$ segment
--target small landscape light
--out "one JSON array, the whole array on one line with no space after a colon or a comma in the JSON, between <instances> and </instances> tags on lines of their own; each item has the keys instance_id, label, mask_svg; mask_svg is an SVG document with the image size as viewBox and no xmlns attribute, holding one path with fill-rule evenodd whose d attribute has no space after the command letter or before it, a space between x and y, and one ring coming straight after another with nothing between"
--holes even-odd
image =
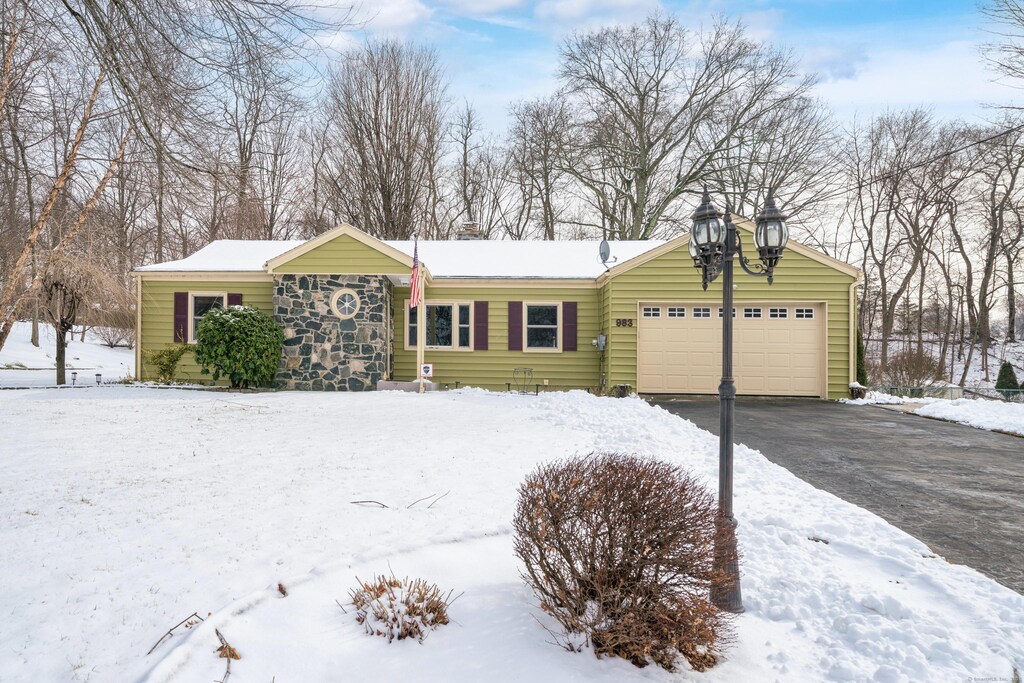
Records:
<instances>
[{"instance_id":1,"label":"small landscape light","mask_svg":"<svg viewBox=\"0 0 1024 683\"><path fill-rule=\"evenodd\" d=\"M97 386L99 386L100 385L102 381L102 377L101 373L96 373L95 377Z\"/></svg>"},{"instance_id":2,"label":"small landscape light","mask_svg":"<svg viewBox=\"0 0 1024 683\"><path fill-rule=\"evenodd\" d=\"M74 386L76 382L77 378L77 372L72 370L71 374L72 384Z\"/></svg>"}]
</instances>

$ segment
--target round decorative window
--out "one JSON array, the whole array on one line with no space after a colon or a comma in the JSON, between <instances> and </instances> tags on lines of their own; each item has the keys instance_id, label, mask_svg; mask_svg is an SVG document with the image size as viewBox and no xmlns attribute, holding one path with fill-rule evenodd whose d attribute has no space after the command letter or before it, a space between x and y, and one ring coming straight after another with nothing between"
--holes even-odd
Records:
<instances>
[{"instance_id":1,"label":"round decorative window","mask_svg":"<svg viewBox=\"0 0 1024 683\"><path fill-rule=\"evenodd\" d=\"M350 289L340 289L334 293L331 299L331 307L334 313L341 319L346 319L354 317L360 308L360 300L356 292Z\"/></svg>"}]
</instances>

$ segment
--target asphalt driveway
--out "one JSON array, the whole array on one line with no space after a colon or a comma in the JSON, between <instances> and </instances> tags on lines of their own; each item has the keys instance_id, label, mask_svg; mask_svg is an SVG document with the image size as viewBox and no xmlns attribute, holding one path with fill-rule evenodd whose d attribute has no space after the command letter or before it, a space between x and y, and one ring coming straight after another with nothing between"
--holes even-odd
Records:
<instances>
[{"instance_id":1,"label":"asphalt driveway","mask_svg":"<svg viewBox=\"0 0 1024 683\"><path fill-rule=\"evenodd\" d=\"M901 413L872 406L851 406L810 399L756 399L739 397L736 406L735 442L746 444L813 485L869 510L923 541L950 562L966 564L1024 595L1024 439ZM652 402L718 435L718 398L679 398L650 398Z\"/></svg>"}]
</instances>

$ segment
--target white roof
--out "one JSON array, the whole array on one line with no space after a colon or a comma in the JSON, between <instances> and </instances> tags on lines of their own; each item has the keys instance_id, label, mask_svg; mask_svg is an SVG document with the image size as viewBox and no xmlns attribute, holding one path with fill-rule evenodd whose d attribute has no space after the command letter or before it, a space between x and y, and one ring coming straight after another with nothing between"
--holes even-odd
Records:
<instances>
[{"instance_id":1,"label":"white roof","mask_svg":"<svg viewBox=\"0 0 1024 683\"><path fill-rule=\"evenodd\" d=\"M212 242L198 251L184 259L148 265L135 269L141 272L200 272L204 271L257 272L262 271L267 260L304 243L304 240L281 241L259 240L218 240Z\"/></svg>"},{"instance_id":2,"label":"white roof","mask_svg":"<svg viewBox=\"0 0 1024 683\"><path fill-rule=\"evenodd\" d=\"M599 241L526 241L504 240L463 240L459 241L419 241L419 256L434 278L458 277L471 278L533 278L594 279L606 270L598 255ZM185 259L146 266L136 269L142 272L199 272L203 271L260 272L267 261L305 243L304 241L262 241L221 240L213 242ZM611 257L608 267L628 260L664 244L663 240L611 241ZM414 243L410 241L385 241L390 246L412 257Z\"/></svg>"}]
</instances>

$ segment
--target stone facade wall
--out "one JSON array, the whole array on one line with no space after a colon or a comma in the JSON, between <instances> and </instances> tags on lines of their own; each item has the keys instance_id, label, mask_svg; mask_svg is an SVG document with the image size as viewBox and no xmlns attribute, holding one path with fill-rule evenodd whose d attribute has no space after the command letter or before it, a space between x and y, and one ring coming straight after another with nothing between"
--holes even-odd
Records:
<instances>
[{"instance_id":1,"label":"stone facade wall","mask_svg":"<svg viewBox=\"0 0 1024 683\"><path fill-rule=\"evenodd\" d=\"M277 385L284 389L357 391L374 389L378 380L386 378L390 364L388 339L390 334L392 285L388 277L357 275L284 275L275 276L274 315L285 336L282 359L276 378ZM331 296L339 289L353 290L360 298L360 307L353 318L340 319L331 308Z\"/></svg>"}]
</instances>

